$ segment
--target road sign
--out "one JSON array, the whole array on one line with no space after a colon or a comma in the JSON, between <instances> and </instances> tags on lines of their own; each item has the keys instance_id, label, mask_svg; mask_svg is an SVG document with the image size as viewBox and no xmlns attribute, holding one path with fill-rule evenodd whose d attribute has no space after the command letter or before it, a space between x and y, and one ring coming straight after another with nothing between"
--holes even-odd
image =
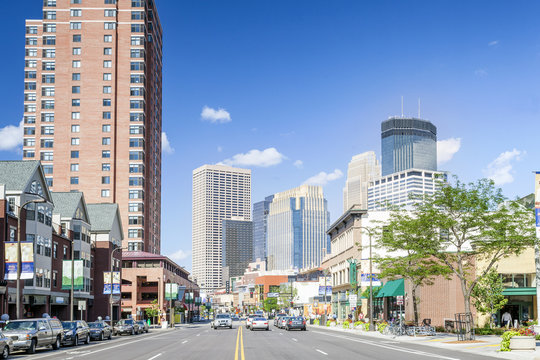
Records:
<instances>
[{"instance_id":1,"label":"road sign","mask_svg":"<svg viewBox=\"0 0 540 360\"><path fill-rule=\"evenodd\" d=\"M275 298L279 297L279 293L267 293L267 297L270 298Z\"/></svg>"},{"instance_id":2,"label":"road sign","mask_svg":"<svg viewBox=\"0 0 540 360\"><path fill-rule=\"evenodd\" d=\"M349 302L350 306L356 306L358 298L356 294L350 294L349 297Z\"/></svg>"},{"instance_id":3,"label":"road sign","mask_svg":"<svg viewBox=\"0 0 540 360\"><path fill-rule=\"evenodd\" d=\"M81 310L86 310L86 301L84 300L79 300L78 303L78 310L83 311Z\"/></svg>"},{"instance_id":4,"label":"road sign","mask_svg":"<svg viewBox=\"0 0 540 360\"><path fill-rule=\"evenodd\" d=\"M404 297L402 296L396 296L396 301L397 305L404 305Z\"/></svg>"}]
</instances>

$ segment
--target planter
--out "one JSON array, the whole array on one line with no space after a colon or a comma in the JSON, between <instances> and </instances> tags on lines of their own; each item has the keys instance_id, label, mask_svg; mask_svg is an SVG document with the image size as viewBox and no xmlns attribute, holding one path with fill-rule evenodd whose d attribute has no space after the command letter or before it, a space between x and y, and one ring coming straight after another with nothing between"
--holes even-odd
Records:
<instances>
[{"instance_id":1,"label":"planter","mask_svg":"<svg viewBox=\"0 0 540 360\"><path fill-rule=\"evenodd\" d=\"M510 350L535 350L536 348L536 341L535 336L515 336L510 339Z\"/></svg>"}]
</instances>

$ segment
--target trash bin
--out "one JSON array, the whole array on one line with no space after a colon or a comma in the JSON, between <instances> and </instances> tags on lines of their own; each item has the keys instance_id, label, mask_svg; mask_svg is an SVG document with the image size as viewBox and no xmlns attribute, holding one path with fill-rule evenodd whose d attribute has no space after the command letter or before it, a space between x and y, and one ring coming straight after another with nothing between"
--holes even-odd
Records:
<instances>
[{"instance_id":1,"label":"trash bin","mask_svg":"<svg viewBox=\"0 0 540 360\"><path fill-rule=\"evenodd\" d=\"M167 329L168 325L168 321L165 320L161 322L162 329Z\"/></svg>"}]
</instances>

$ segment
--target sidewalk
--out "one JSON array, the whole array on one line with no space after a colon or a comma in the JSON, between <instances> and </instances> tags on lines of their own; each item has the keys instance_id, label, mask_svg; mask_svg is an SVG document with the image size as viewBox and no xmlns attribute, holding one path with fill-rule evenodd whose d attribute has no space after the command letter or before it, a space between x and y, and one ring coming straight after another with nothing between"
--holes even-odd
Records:
<instances>
[{"instance_id":1,"label":"sidewalk","mask_svg":"<svg viewBox=\"0 0 540 360\"><path fill-rule=\"evenodd\" d=\"M476 336L477 343L452 343L457 341L457 336L452 334L442 333L438 333L434 336L419 336L415 337L407 336L399 336L399 337L383 335L376 331L371 332L355 329L344 329L340 326L332 327L313 325L308 325L310 330L328 330L353 335L360 335L388 341L389 340L405 343L415 343L428 346L471 353L505 359L518 360L540 360L540 351L538 350L539 342L537 342L537 351L518 351L502 352L498 351L500 347L500 336Z\"/></svg>"}]
</instances>

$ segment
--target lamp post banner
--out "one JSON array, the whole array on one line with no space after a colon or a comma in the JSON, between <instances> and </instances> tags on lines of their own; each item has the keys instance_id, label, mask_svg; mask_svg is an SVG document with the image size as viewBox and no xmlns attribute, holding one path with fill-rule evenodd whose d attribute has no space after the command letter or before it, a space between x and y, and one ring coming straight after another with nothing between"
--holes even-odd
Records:
<instances>
[{"instance_id":1,"label":"lamp post banner","mask_svg":"<svg viewBox=\"0 0 540 360\"><path fill-rule=\"evenodd\" d=\"M20 242L21 248L21 266L20 279L33 279L34 275L34 261L33 242L25 242Z\"/></svg>"},{"instance_id":2,"label":"lamp post banner","mask_svg":"<svg viewBox=\"0 0 540 360\"><path fill-rule=\"evenodd\" d=\"M17 276L17 242L5 242L5 275L4 280L16 280Z\"/></svg>"}]
</instances>

